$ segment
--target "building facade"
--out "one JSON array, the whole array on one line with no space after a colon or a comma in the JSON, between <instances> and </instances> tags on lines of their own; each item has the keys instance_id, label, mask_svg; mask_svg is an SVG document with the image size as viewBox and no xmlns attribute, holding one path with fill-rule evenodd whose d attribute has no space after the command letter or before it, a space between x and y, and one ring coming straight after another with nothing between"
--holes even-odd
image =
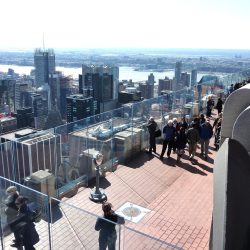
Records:
<instances>
[{"instance_id":1,"label":"building facade","mask_svg":"<svg viewBox=\"0 0 250 250\"><path fill-rule=\"evenodd\" d=\"M100 113L100 110L98 109L99 105L98 106L98 101L96 100L92 97L84 97L84 95L82 94L78 94L76 95L72 95L66 98L67 102L67 122L73 122L78 120L83 119L87 117L95 115Z\"/></svg>"},{"instance_id":2,"label":"building facade","mask_svg":"<svg viewBox=\"0 0 250 250\"><path fill-rule=\"evenodd\" d=\"M49 81L49 75L55 73L55 55L53 50L48 50L36 49L34 55L35 76L35 86L38 87L39 87L45 84L46 82L48 85Z\"/></svg>"}]
</instances>

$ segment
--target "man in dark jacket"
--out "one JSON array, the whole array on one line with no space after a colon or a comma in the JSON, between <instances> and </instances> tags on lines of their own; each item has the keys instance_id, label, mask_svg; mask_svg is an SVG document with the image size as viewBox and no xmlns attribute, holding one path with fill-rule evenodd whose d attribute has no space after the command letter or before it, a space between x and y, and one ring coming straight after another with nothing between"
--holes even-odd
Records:
<instances>
[{"instance_id":1,"label":"man in dark jacket","mask_svg":"<svg viewBox=\"0 0 250 250\"><path fill-rule=\"evenodd\" d=\"M199 130L197 128L197 123L195 123L194 120L191 124L191 128L189 128L186 135L187 135L187 139L189 146L189 158L191 161L194 157L196 153L197 144L200 138L199 137Z\"/></svg>"},{"instance_id":2,"label":"man in dark jacket","mask_svg":"<svg viewBox=\"0 0 250 250\"><path fill-rule=\"evenodd\" d=\"M124 224L125 222L123 217L121 217L115 213L112 209L112 207L111 203L106 202L102 204L102 209L104 214L103 218L98 218L95 225L95 229L96 231L100 231L99 236L99 250L104 250L108 247L109 250L115 250L117 236L115 228L116 224Z\"/></svg>"},{"instance_id":3,"label":"man in dark jacket","mask_svg":"<svg viewBox=\"0 0 250 250\"><path fill-rule=\"evenodd\" d=\"M167 157L170 158L170 156L173 145L175 134L175 128L173 126L173 121L171 120L169 120L167 124L167 125L164 126L163 131L163 137L164 135L163 141L163 145L161 155L160 154L160 159L162 160L164 155L167 148L168 147L167 153Z\"/></svg>"},{"instance_id":4,"label":"man in dark jacket","mask_svg":"<svg viewBox=\"0 0 250 250\"><path fill-rule=\"evenodd\" d=\"M154 154L155 152L156 154L156 149L155 132L157 127L157 123L155 122L153 117L150 117L149 121L147 125L148 130L149 134L149 145L150 143L149 147L149 151L147 153L151 154L153 149Z\"/></svg>"},{"instance_id":5,"label":"man in dark jacket","mask_svg":"<svg viewBox=\"0 0 250 250\"><path fill-rule=\"evenodd\" d=\"M201 156L205 155L204 156L205 160L207 160L208 152L208 150L209 142L212 137L213 133L213 129L211 125L209 120L205 120L207 121L201 125L200 130L200 134L201 152Z\"/></svg>"},{"instance_id":6,"label":"man in dark jacket","mask_svg":"<svg viewBox=\"0 0 250 250\"><path fill-rule=\"evenodd\" d=\"M16 242L10 246L18 248L24 246L24 250L35 250L35 249L34 245L39 242L39 236L35 228L35 224L33 223L34 217L34 213L30 209L28 205L27 204L28 199L27 198L22 196L18 196L18 197L15 202L15 203L18 208L18 212L15 223L13 223L13 227L15 227L16 237Z\"/></svg>"},{"instance_id":7,"label":"man in dark jacket","mask_svg":"<svg viewBox=\"0 0 250 250\"><path fill-rule=\"evenodd\" d=\"M217 103L215 107L218 111L218 115L222 112L223 102L221 98L219 96Z\"/></svg>"}]
</instances>

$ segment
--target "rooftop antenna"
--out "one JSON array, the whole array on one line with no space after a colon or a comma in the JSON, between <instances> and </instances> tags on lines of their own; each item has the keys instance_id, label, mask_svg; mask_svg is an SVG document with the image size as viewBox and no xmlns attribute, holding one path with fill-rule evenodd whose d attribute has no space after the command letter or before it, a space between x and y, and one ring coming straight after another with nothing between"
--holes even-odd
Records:
<instances>
[{"instance_id":1,"label":"rooftop antenna","mask_svg":"<svg viewBox=\"0 0 250 250\"><path fill-rule=\"evenodd\" d=\"M45 45L44 32L43 33L43 51L45 51Z\"/></svg>"}]
</instances>

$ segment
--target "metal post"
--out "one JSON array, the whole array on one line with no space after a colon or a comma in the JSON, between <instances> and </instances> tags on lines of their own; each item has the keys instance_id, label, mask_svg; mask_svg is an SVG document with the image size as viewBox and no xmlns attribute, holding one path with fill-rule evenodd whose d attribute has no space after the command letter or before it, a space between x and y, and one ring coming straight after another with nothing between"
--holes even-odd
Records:
<instances>
[{"instance_id":1,"label":"metal post","mask_svg":"<svg viewBox=\"0 0 250 250\"><path fill-rule=\"evenodd\" d=\"M96 165L96 169L95 167L96 173L96 187L93 188L90 193L89 199L92 201L97 202L101 202L107 200L107 197L104 191L104 190L99 187L100 169L99 165L100 166L103 160L103 155L101 153L97 153L94 157L94 159L93 160Z\"/></svg>"}]
</instances>

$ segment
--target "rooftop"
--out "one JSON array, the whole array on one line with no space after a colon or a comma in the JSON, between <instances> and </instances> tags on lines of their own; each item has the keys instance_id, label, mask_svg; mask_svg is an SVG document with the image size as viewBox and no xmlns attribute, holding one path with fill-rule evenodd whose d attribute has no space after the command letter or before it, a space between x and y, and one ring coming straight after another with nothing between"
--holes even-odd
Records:
<instances>
[{"instance_id":1,"label":"rooftop","mask_svg":"<svg viewBox=\"0 0 250 250\"><path fill-rule=\"evenodd\" d=\"M100 179L100 187L104 189L109 201L113 204L114 209L127 215L126 226L156 238L175 248L164 246L154 248L146 246L149 241L136 238L129 238L129 242L138 240L138 245L134 244L130 247L127 246L122 249L208 249L213 203L213 192L212 188L213 184L213 163L216 152L213 146L213 138L210 143L208 160L204 162L203 158L196 156L194 162L189 161L186 153L178 164L176 161L177 154L172 154L170 159L164 158L163 162L158 158L161 151L161 144L157 144L157 154L149 155L144 152L140 152L134 157L127 164L118 166L116 171L107 173L106 177ZM77 234L80 228L82 234L86 233L87 228L91 227L90 231L93 230L94 221L86 219L86 215L78 214L77 211L72 212L67 205L101 216L102 214L101 204L90 201L89 197L90 191L95 185L90 183L88 188L81 187L76 195L70 198L63 198L60 207L60 211L53 211L52 214L56 218L52 225L53 245L53 249L72 249L73 244L75 237L74 233L79 237L80 243L75 243L75 249L97 249L97 235L93 232L88 234L88 242L84 242L84 237ZM35 225L41 240L36 245L37 250L48 248L47 222L43 221ZM119 209L125 204L131 207L138 207L142 214L141 218L137 220L132 219L138 215L131 213L125 213L125 210ZM6 249L13 249L9 247L12 234L6 238ZM88 245L92 240L92 248ZM200 153L199 147L196 154Z\"/></svg>"}]
</instances>

